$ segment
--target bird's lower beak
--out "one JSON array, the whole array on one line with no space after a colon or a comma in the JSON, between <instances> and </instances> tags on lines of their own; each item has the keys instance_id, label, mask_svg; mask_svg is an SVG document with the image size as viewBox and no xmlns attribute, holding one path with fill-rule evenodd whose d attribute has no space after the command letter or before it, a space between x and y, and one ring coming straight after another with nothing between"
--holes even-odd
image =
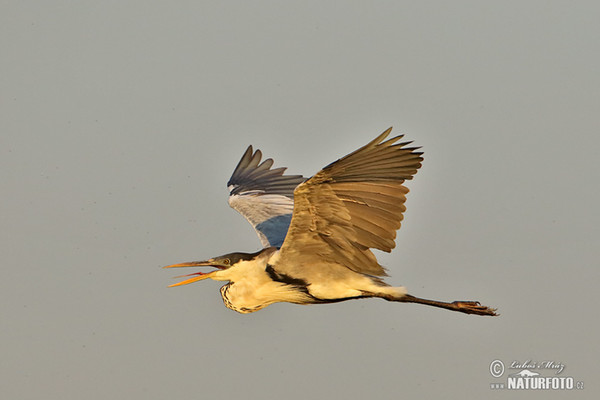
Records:
<instances>
[{"instance_id":1,"label":"bird's lower beak","mask_svg":"<svg viewBox=\"0 0 600 400\"><path fill-rule=\"evenodd\" d=\"M220 269L207 273L200 272L184 275L174 277L179 278L183 277L194 276L193 277L183 281L168 286L171 287L179 286L188 284L202 280L208 279L221 269L223 267L213 265L208 261L197 261L193 262L188 262L166 266L162 268L190 267L205 266L213 266Z\"/></svg>"}]
</instances>

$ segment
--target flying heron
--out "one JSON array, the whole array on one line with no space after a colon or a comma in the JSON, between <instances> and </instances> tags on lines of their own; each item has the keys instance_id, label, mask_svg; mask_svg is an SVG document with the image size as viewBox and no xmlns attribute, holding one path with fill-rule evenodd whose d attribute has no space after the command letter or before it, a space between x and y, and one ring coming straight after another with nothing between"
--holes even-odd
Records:
<instances>
[{"instance_id":1,"label":"flying heron","mask_svg":"<svg viewBox=\"0 0 600 400\"><path fill-rule=\"evenodd\" d=\"M273 160L269 158L261 163L262 153L249 146L234 171L228 183L230 205L249 221L257 233L264 248L256 253L234 252L202 261L185 262L164 267L215 267L212 272L197 272L179 277L192 277L169 286L183 285L206 279L229 282L220 289L225 306L240 313L251 313L278 301L300 304L317 304L376 297L390 301L422 304L470 314L494 316L496 310L482 305L476 301L462 301L446 302L430 300L409 295L404 287L392 287L381 279L387 275L370 248L390 252L395 246L396 232L400 227L405 209L404 203L409 190L402 184L415 175L423 160L419 147L406 147L413 142L398 142L404 135L385 140L391 132L390 128L363 147L330 164L309 179L299 175L284 175L285 168L272 168Z\"/></svg>"}]
</instances>

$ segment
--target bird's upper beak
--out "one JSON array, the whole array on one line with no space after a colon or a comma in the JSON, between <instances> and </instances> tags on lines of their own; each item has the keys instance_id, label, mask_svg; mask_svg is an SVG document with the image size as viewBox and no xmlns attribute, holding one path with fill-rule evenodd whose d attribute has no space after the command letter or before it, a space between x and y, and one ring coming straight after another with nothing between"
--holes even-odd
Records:
<instances>
[{"instance_id":1,"label":"bird's upper beak","mask_svg":"<svg viewBox=\"0 0 600 400\"><path fill-rule=\"evenodd\" d=\"M178 276L174 278L178 278L192 276L194 277L182 281L168 286L173 287L183 285L210 278L217 272L221 270L225 269L225 267L219 265L215 265L211 259L206 261L198 261L188 262L170 265L163 267L164 268L187 267L211 266L219 269L206 273L200 272L184 275Z\"/></svg>"}]
</instances>

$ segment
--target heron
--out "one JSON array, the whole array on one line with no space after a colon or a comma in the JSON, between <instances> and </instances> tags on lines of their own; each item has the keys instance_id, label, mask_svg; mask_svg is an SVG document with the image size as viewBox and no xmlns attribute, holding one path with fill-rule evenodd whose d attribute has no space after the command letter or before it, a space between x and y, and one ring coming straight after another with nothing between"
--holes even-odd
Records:
<instances>
[{"instance_id":1,"label":"heron","mask_svg":"<svg viewBox=\"0 0 600 400\"><path fill-rule=\"evenodd\" d=\"M250 145L243 155L227 184L229 191L228 203L250 223L258 235L263 248L255 253L235 252L204 260L178 263L163 268L188 267L213 267L211 272L197 272L176 277L187 279L169 286L176 287L207 279L227 282L220 290L224 305L230 309L244 314L257 311L277 302L284 302L307 305L333 303L354 299L379 298L395 302L421 304L474 315L496 316L496 309L481 305L478 301L459 301L447 302L424 299L409 294L404 286L395 287L384 282L383 277L387 275L385 268L380 265L371 249L377 249L389 253L395 246L396 231L400 228L406 208L404 204L409 191L404 182L413 178L424 159L419 147L411 147L412 141L400 142L404 134L387 139L393 128L389 128L366 145L328 165L308 179L300 175L286 175L286 167L272 168L274 162L270 157L261 162L262 152Z\"/></svg>"}]
</instances>

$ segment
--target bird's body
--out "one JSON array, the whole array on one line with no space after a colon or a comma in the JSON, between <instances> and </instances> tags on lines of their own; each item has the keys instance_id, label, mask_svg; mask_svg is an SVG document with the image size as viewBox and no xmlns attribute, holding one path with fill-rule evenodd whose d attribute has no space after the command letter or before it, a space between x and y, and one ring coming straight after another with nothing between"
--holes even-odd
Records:
<instances>
[{"instance_id":1,"label":"bird's body","mask_svg":"<svg viewBox=\"0 0 600 400\"><path fill-rule=\"evenodd\" d=\"M260 164L261 153L249 147L236 168L228 184L230 192L229 204L243 215L254 227L264 247L261 251L254 253L232 253L204 261L176 264L167 267L213 266L218 269L208 273L199 272L188 275L193 277L171 286L183 285L208 278L230 282L220 289L226 307L242 313L254 312L276 302L303 304L328 303L360 298L377 297L391 301L420 303L470 314L495 315L495 311L476 302L456 302L448 303L423 299L408 295L405 288L388 286L380 277L386 275L385 271L378 263L370 247L389 252L396 246L394 240L405 210L404 204L408 190L403 184L406 179L411 179L421 165L422 155L415 147L406 147L410 142L396 143L402 136L383 141L389 134L391 128L367 145L329 165L309 179L296 175L284 175L285 168L270 169L274 161L268 159Z\"/></svg>"},{"instance_id":2,"label":"bird's body","mask_svg":"<svg viewBox=\"0 0 600 400\"><path fill-rule=\"evenodd\" d=\"M299 304L312 304L332 302L364 297L401 296L407 293L403 287L393 287L386 285L379 279L355 272L335 264L322 264L317 267L327 273L310 277L300 274L293 277L277 272L278 260L280 251L274 247L269 247L261 251L256 258L248 261L241 261L236 264L236 268L218 271L211 278L215 280L230 281L231 283L223 287L221 292L226 306L232 310L244 313L256 311L273 303L283 301ZM309 279L313 280L317 283L309 283Z\"/></svg>"}]
</instances>

